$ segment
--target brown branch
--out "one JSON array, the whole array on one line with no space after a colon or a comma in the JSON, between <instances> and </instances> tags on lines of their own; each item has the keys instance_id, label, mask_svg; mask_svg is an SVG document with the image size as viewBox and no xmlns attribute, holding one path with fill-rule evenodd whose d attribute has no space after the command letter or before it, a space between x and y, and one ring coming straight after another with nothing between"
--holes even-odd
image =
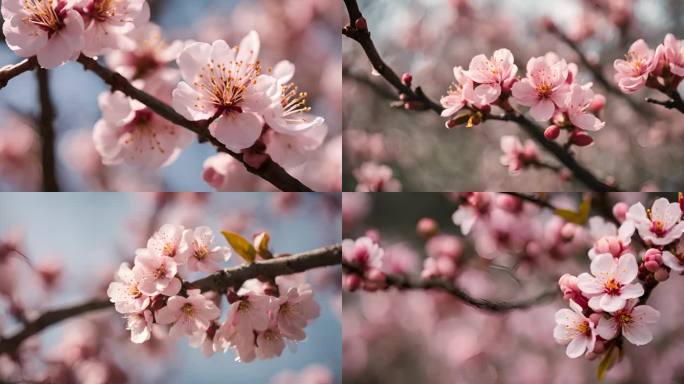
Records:
<instances>
[{"instance_id":1,"label":"brown branch","mask_svg":"<svg viewBox=\"0 0 684 384\"><path fill-rule=\"evenodd\" d=\"M412 110L430 110L440 115L443 108L425 95L420 87L413 89L405 85L392 69L382 60L371 38L370 32L366 29L359 29L357 25L359 20L363 20L362 25L366 22L361 13L356 0L344 0L351 23L343 28L342 33L360 44L374 68L386 80L401 94L405 95L403 101L412 103ZM618 190L618 188L600 181L592 172L577 162L575 158L558 144L545 138L541 127L529 120L519 113L507 113L501 116L487 115L487 119L515 122L534 140L547 150L572 172L575 178L592 190L602 192Z\"/></svg>"},{"instance_id":2,"label":"brown branch","mask_svg":"<svg viewBox=\"0 0 684 384\"><path fill-rule=\"evenodd\" d=\"M271 259L224 270L204 278L186 284L185 289L200 289L204 292L209 291L225 292L230 286L238 290L246 280L256 278L263 279L303 272L316 268L341 264L341 245L332 245L307 252ZM47 328L64 320L92 311L113 307L109 299L97 298L84 303L60 309L52 310L43 313L37 318L26 323L22 330L7 338L0 338L0 355L7 353L12 353L17 350L23 341Z\"/></svg>"},{"instance_id":3,"label":"brown branch","mask_svg":"<svg viewBox=\"0 0 684 384\"><path fill-rule=\"evenodd\" d=\"M201 121L191 121L179 114L172 108L155 97L137 88L121 75L101 65L94 59L81 55L78 59L85 69L93 72L112 88L112 90L117 90L144 104L160 116L173 123L196 133L201 141L209 141L220 152L226 153L242 163L249 172L267 181L282 191L303 192L311 192L311 189L289 174L279 165L270 158L258 169L251 166L244 161L242 154L231 151L222 143L210 134L208 128L212 119Z\"/></svg>"},{"instance_id":4,"label":"brown branch","mask_svg":"<svg viewBox=\"0 0 684 384\"><path fill-rule=\"evenodd\" d=\"M55 151L55 130L54 126L55 114L55 109L51 95L48 70L41 68L36 71L38 87L38 92L40 107L40 115L37 122L41 144L42 184L42 190L45 192L59 192L60 188L58 180L56 154Z\"/></svg>"},{"instance_id":5,"label":"brown branch","mask_svg":"<svg viewBox=\"0 0 684 384\"><path fill-rule=\"evenodd\" d=\"M668 100L660 100L652 98L646 98L645 101L649 103L660 105L668 109L676 109L684 114L684 102L679 94L675 91L667 94L672 98Z\"/></svg>"},{"instance_id":6,"label":"brown branch","mask_svg":"<svg viewBox=\"0 0 684 384\"><path fill-rule=\"evenodd\" d=\"M34 57L31 58L22 60L22 61L16 64L8 65L0 68L0 89L4 88L9 82L9 81L25 72L30 71L38 67L37 59Z\"/></svg>"},{"instance_id":7,"label":"brown branch","mask_svg":"<svg viewBox=\"0 0 684 384\"><path fill-rule=\"evenodd\" d=\"M518 301L509 302L478 298L472 296L464 290L458 287L452 282L442 279L417 279L405 276L389 274L385 276L385 281L388 286L396 288L400 290L436 290L443 291L457 298L470 306L483 310L491 312L505 312L513 310L529 308L536 305L541 304L555 297L559 292L556 287L544 291L530 298ZM362 270L352 264L343 261L343 267L346 273L351 273L363 276Z\"/></svg>"}]
</instances>

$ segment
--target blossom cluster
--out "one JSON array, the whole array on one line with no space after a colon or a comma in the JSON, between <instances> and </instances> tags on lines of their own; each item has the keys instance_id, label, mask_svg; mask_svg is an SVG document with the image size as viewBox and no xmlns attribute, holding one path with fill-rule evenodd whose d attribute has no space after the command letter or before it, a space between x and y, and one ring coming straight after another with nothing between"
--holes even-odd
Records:
<instances>
[{"instance_id":1,"label":"blossom cluster","mask_svg":"<svg viewBox=\"0 0 684 384\"><path fill-rule=\"evenodd\" d=\"M605 97L592 91L592 83L577 83L578 66L573 63L569 63L552 52L540 57L533 57L528 61L526 78L516 78L518 70L511 52L507 49L500 49L495 51L491 57L481 54L472 59L467 70L459 66L454 68L455 82L440 101L444 109L441 116L451 118L446 124L448 129L467 120L469 127L477 124L484 119L494 105L506 111L511 111L510 99L525 107L530 107L529 113L535 120L546 123L551 123L545 131L545 136L552 141L558 138L561 130L567 130L570 144L584 146L591 144L594 140L586 133L601 130L606 125L596 115L605 105ZM455 115L463 109L468 109L471 113Z\"/></svg>"},{"instance_id":2,"label":"blossom cluster","mask_svg":"<svg viewBox=\"0 0 684 384\"><path fill-rule=\"evenodd\" d=\"M107 63L139 89L174 107L175 111L192 121L210 121L209 132L230 150L243 153L245 161L253 168L259 168L270 158L284 167L295 167L304 163L323 142L328 130L323 118L310 114L306 92L302 92L293 81L295 65L283 60L267 70L263 69L259 57L261 44L257 33L252 31L234 48L221 39L210 44L191 41L165 42L158 26L150 22L150 8L145 0L102 1L98 0L9 0L2 2L3 28L8 46L17 54L24 57L36 56L40 67L53 68L84 55L90 57L106 55ZM93 132L95 146L105 165L125 164L143 168L153 169L172 164L195 137L193 133L164 119L142 103L117 91L103 93L98 100L103 117L95 124ZM227 162L209 161L205 165L204 178L214 188L223 190L228 171L220 168ZM178 68L170 66L174 61Z\"/></svg>"},{"instance_id":3,"label":"blossom cluster","mask_svg":"<svg viewBox=\"0 0 684 384\"><path fill-rule=\"evenodd\" d=\"M621 91L627 94L632 94L637 92L645 86L669 93L675 92L684 75L684 41L678 40L673 34L669 33L664 37L664 42L658 45L654 51L643 39L636 40L630 47L624 59L615 60L613 66L616 71L615 80Z\"/></svg>"},{"instance_id":4,"label":"blossom cluster","mask_svg":"<svg viewBox=\"0 0 684 384\"><path fill-rule=\"evenodd\" d=\"M319 316L320 308L314 299L311 287L307 284L296 284L286 281L271 284L248 280L237 292L229 290L227 296L230 305L225 321L221 322L220 297L192 288L192 284L183 278L192 272L214 273L221 270L221 263L229 259L231 253L227 247L215 245L213 233L207 226L188 229L178 225L165 224L149 239L146 248L137 250L133 268L124 262L117 272L118 280L110 284L107 292L117 311L127 319L127 327L131 332L131 342L144 343L152 337L154 327L170 326L169 335L175 338L187 336L191 346L202 349L203 353L208 356L219 351L235 350L239 361L246 362L280 356L287 342L303 341L306 336L304 329L311 321ZM254 248L259 249L259 255L271 255L267 248L268 234L262 233L254 238Z\"/></svg>"},{"instance_id":5,"label":"blossom cluster","mask_svg":"<svg viewBox=\"0 0 684 384\"><path fill-rule=\"evenodd\" d=\"M639 202L628 208L625 203L618 203L614 209L615 220L620 226L595 216L589 221L595 241L588 254L591 260L590 273L583 273L578 276L566 274L560 278L559 283L565 299L569 300L570 309L561 309L556 314L556 327L553 334L557 341L568 345L566 351L567 356L574 358L584 355L591 360L611 348L620 348L619 340L623 338L633 344L642 345L652 342L653 336L648 326L657 322L660 316L660 312L645 303L652 289L660 282L667 280L671 271L684 272L682 261L684 255L681 240L684 229L682 201L671 203L666 198L658 198L648 210ZM631 243L635 234L646 248L638 260Z\"/></svg>"}]
</instances>

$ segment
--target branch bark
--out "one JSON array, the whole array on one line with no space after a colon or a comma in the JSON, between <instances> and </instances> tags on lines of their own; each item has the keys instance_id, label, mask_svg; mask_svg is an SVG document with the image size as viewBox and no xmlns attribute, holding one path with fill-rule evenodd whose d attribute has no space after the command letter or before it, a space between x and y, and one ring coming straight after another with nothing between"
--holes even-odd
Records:
<instances>
[{"instance_id":1,"label":"branch bark","mask_svg":"<svg viewBox=\"0 0 684 384\"><path fill-rule=\"evenodd\" d=\"M204 292L209 291L226 292L229 287L239 289L245 281L255 278L267 278L272 279L278 276L294 274L316 268L341 264L341 245L338 244L288 256L280 257L224 270L204 278L186 284L186 289L200 289ZM18 349L22 342L52 325L76 316L90 312L107 308L113 308L113 304L106 298L96 298L80 304L45 312L37 318L26 323L20 331L9 337L0 339L0 355L14 352Z\"/></svg>"},{"instance_id":2,"label":"branch bark","mask_svg":"<svg viewBox=\"0 0 684 384\"><path fill-rule=\"evenodd\" d=\"M212 120L196 121L191 121L179 114L172 108L155 97L137 88L121 75L101 65L94 59L81 55L78 59L85 69L93 72L111 87L113 91L117 90L144 104L160 116L177 125L185 128L197 134L200 140L209 141L220 152L226 153L242 163L249 172L258 176L267 181L282 191L297 192L311 192L311 189L289 174L279 165L270 158L258 169L251 166L244 161L243 155L232 151L209 133L208 127Z\"/></svg>"},{"instance_id":3,"label":"branch bark","mask_svg":"<svg viewBox=\"0 0 684 384\"><path fill-rule=\"evenodd\" d=\"M27 59L25 59L18 63L5 66L0 69L0 89L4 88L9 82L9 81L25 72L30 71L38 67L37 59L34 57Z\"/></svg>"},{"instance_id":4,"label":"branch bark","mask_svg":"<svg viewBox=\"0 0 684 384\"><path fill-rule=\"evenodd\" d=\"M57 167L55 148L55 131L54 127L55 109L51 95L48 70L39 67L36 73L37 77L40 114L38 121L38 126L41 142L42 183L42 190L45 192L59 192L60 188L58 180Z\"/></svg>"},{"instance_id":5,"label":"branch bark","mask_svg":"<svg viewBox=\"0 0 684 384\"><path fill-rule=\"evenodd\" d=\"M381 58L371 38L370 32L366 29L360 29L355 26L357 20L364 20L356 0L344 0L350 19L350 24L343 29L342 33L360 44L369 60L378 73L396 89L399 93L404 95L403 101L412 103L412 110L430 110L440 115L444 108L426 96L420 87L412 88L404 84L394 71ZM556 143L548 140L544 137L542 128L518 113L509 113L500 116L488 115L487 119L515 122L531 137L555 157L572 172L575 178L594 191L603 192L619 190L616 186L607 184L598 179L593 173L579 163L571 154Z\"/></svg>"},{"instance_id":6,"label":"branch bark","mask_svg":"<svg viewBox=\"0 0 684 384\"><path fill-rule=\"evenodd\" d=\"M474 297L451 282L443 279L417 279L405 276L395 275L386 275L385 281L388 286L403 290L436 290L443 291L457 298L472 307L490 312L504 312L521 309L525 309L545 302L555 297L559 292L556 287L544 291L530 298L518 301L513 301L509 302L479 298ZM362 277L363 273L359 268L349 263L343 261L343 267L346 273L353 273Z\"/></svg>"}]
</instances>

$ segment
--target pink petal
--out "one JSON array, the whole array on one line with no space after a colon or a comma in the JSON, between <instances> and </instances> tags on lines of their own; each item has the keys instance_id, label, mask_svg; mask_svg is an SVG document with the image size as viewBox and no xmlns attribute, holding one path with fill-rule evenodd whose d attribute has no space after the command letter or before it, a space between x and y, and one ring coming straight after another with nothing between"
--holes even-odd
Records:
<instances>
[{"instance_id":1,"label":"pink petal","mask_svg":"<svg viewBox=\"0 0 684 384\"><path fill-rule=\"evenodd\" d=\"M230 149L235 151L239 151L243 149L248 148L254 144L261 134L263 126L262 122L254 113L229 113L221 116L210 126L210 130L213 135Z\"/></svg>"},{"instance_id":2,"label":"pink petal","mask_svg":"<svg viewBox=\"0 0 684 384\"><path fill-rule=\"evenodd\" d=\"M537 104L532 106L530 110L530 115L538 121L548 121L552 117L555 110L555 105L551 100L547 99L541 99Z\"/></svg>"}]
</instances>

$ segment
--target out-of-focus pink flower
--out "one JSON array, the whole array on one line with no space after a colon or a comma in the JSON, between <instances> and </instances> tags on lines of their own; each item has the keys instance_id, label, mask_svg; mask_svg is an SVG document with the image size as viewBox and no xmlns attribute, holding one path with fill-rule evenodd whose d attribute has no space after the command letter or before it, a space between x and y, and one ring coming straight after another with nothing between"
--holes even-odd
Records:
<instances>
[{"instance_id":1,"label":"out-of-focus pink flower","mask_svg":"<svg viewBox=\"0 0 684 384\"><path fill-rule=\"evenodd\" d=\"M342 243L342 258L346 261L362 268L369 268L380 269L382 266L384 252L381 247L368 237L361 237L355 240L349 239L344 239Z\"/></svg>"},{"instance_id":2,"label":"out-of-focus pink flower","mask_svg":"<svg viewBox=\"0 0 684 384\"><path fill-rule=\"evenodd\" d=\"M674 35L669 33L665 36L664 43L664 49L663 53L664 59L669 66L670 71L674 74L678 76L684 77L684 41L678 41Z\"/></svg>"},{"instance_id":3,"label":"out-of-focus pink flower","mask_svg":"<svg viewBox=\"0 0 684 384\"><path fill-rule=\"evenodd\" d=\"M633 222L638 232L642 239L655 245L666 245L680 238L684 232L684 222L681 221L682 212L678 203L669 203L666 198L659 198L653 204L651 209L647 212L644 206L639 202L631 206L626 216L628 220Z\"/></svg>"},{"instance_id":4,"label":"out-of-focus pink flower","mask_svg":"<svg viewBox=\"0 0 684 384\"><path fill-rule=\"evenodd\" d=\"M587 351L589 352L593 351L596 340L596 335L595 324L582 314L582 308L574 302L570 301L570 309L564 308L558 311L555 316L556 326L554 329L554 337L558 343L567 344L566 355L571 358L575 358L579 357Z\"/></svg>"},{"instance_id":5,"label":"out-of-focus pink flower","mask_svg":"<svg viewBox=\"0 0 684 384\"><path fill-rule=\"evenodd\" d=\"M214 351L225 351L232 346L237 350L239 362L248 362L253 361L256 357L256 347L255 332L262 332L269 328L269 312L272 307L271 298L266 295L257 294L250 292L243 296L238 300L231 304L227 319L220 327L214 340Z\"/></svg>"},{"instance_id":6,"label":"out-of-focus pink flower","mask_svg":"<svg viewBox=\"0 0 684 384\"><path fill-rule=\"evenodd\" d=\"M644 86L650 74L655 68L658 63L658 59L654 59L655 54L643 39L639 39L631 45L626 56L626 60L619 59L614 61L614 68L616 71L615 80L618 84L619 88L625 93L631 94L636 92Z\"/></svg>"},{"instance_id":7,"label":"out-of-focus pink flower","mask_svg":"<svg viewBox=\"0 0 684 384\"><path fill-rule=\"evenodd\" d=\"M149 22L150 12L149 6L145 0L104 1L100 0L80 0L76 6L83 15L85 24L83 53L88 56L96 56L117 48L133 44L124 35L137 27Z\"/></svg>"},{"instance_id":8,"label":"out-of-focus pink flower","mask_svg":"<svg viewBox=\"0 0 684 384\"><path fill-rule=\"evenodd\" d=\"M458 66L453 68L453 71L456 82L452 84L448 90L447 95L440 99L441 106L445 108L440 115L443 117L448 117L453 115L463 108L467 103L466 95L473 95L473 81L467 77L462 67Z\"/></svg>"},{"instance_id":9,"label":"out-of-focus pink flower","mask_svg":"<svg viewBox=\"0 0 684 384\"><path fill-rule=\"evenodd\" d=\"M214 321L212 321L209 326L206 330L201 330L192 334L189 339L189 343L192 347L201 349L204 356L207 357L211 357L215 352L213 348L214 342L214 338L218 329L218 324Z\"/></svg>"},{"instance_id":10,"label":"out-of-focus pink flower","mask_svg":"<svg viewBox=\"0 0 684 384\"><path fill-rule=\"evenodd\" d=\"M624 254L619 259L615 259L611 254L596 255L590 266L591 274L583 273L578 276L578 286L585 295L590 297L589 305L592 309L613 312L624 308L628 299L638 298L644 294L644 290L641 284L637 283L633 283L638 273L638 268L636 260L633 254Z\"/></svg>"},{"instance_id":11,"label":"out-of-focus pink flower","mask_svg":"<svg viewBox=\"0 0 684 384\"><path fill-rule=\"evenodd\" d=\"M588 131L597 131L601 129L605 126L605 122L600 121L596 116L588 112L590 106L594 96L594 94L590 87L590 83L583 86L575 83L570 86L570 92L561 108L563 110L567 113L571 123L576 127Z\"/></svg>"},{"instance_id":12,"label":"out-of-focus pink flower","mask_svg":"<svg viewBox=\"0 0 684 384\"><path fill-rule=\"evenodd\" d=\"M508 135L501 137L501 148L504 154L500 159L501 164L509 168L509 173L514 174L519 173L526 164L532 163L538 160L538 150L536 144L530 139L526 140L524 146L517 136Z\"/></svg>"},{"instance_id":13,"label":"out-of-focus pink flower","mask_svg":"<svg viewBox=\"0 0 684 384\"><path fill-rule=\"evenodd\" d=\"M163 38L161 28L157 25L153 23L148 23L127 33L126 37L131 41L132 45L123 47L109 53L106 58L109 66L129 79L142 79L155 74L171 62L175 61L178 55L185 46L181 41L174 41L169 44Z\"/></svg>"},{"instance_id":14,"label":"out-of-focus pink flower","mask_svg":"<svg viewBox=\"0 0 684 384\"><path fill-rule=\"evenodd\" d=\"M304 340L306 336L304 329L311 321L320 315L320 307L314 299L313 292L308 284L304 284L297 287L292 287L286 293L275 300L274 304L276 317L275 320L280 331L285 336L294 340Z\"/></svg>"},{"instance_id":15,"label":"out-of-focus pink flower","mask_svg":"<svg viewBox=\"0 0 684 384\"><path fill-rule=\"evenodd\" d=\"M461 232L466 236L470 232L478 220L489 215L493 201L493 194L486 192L473 192L468 195L466 204L461 204L452 216L453 222L461 228Z\"/></svg>"},{"instance_id":16,"label":"out-of-focus pink flower","mask_svg":"<svg viewBox=\"0 0 684 384\"><path fill-rule=\"evenodd\" d=\"M177 271L177 264L172 258L156 254L146 249L139 249L136 251L135 264L133 268L133 273L136 281L138 281L138 289L143 293L151 296L159 294L170 296L177 294L180 290L181 286L180 280L175 278Z\"/></svg>"},{"instance_id":17,"label":"out-of-focus pink flower","mask_svg":"<svg viewBox=\"0 0 684 384\"><path fill-rule=\"evenodd\" d=\"M300 165L307 161L313 152L320 147L323 143L328 131L328 128L321 119L320 122L309 127L295 132L285 133L272 130L268 131L266 138L267 152L275 162L284 167L295 167Z\"/></svg>"},{"instance_id":18,"label":"out-of-focus pink flower","mask_svg":"<svg viewBox=\"0 0 684 384\"><path fill-rule=\"evenodd\" d=\"M562 105L566 97L569 90L566 81L568 74L568 66L564 59L552 63L547 57L536 57L529 60L527 64L527 77L515 83L512 88L512 95L515 100L521 104L530 107L530 115L538 121L548 121L553 115L556 110L556 106Z\"/></svg>"},{"instance_id":19,"label":"out-of-focus pink flower","mask_svg":"<svg viewBox=\"0 0 684 384\"><path fill-rule=\"evenodd\" d=\"M99 96L98 101L104 117L95 124L93 135L96 149L103 158L103 163L107 165L114 165L124 163L144 168L156 168L169 165L177 159L183 149L189 145L194 137L193 133L186 129L175 125L164 119L140 102L128 98L122 93L117 91L113 93L104 93ZM159 76L146 82L140 80L135 82L136 86L162 99L168 99L170 95L173 79L163 79Z\"/></svg>"},{"instance_id":20,"label":"out-of-focus pink flower","mask_svg":"<svg viewBox=\"0 0 684 384\"><path fill-rule=\"evenodd\" d=\"M140 344L145 342L151 338L153 321L152 311L146 310L142 312L132 313L127 316L127 329L131 331L131 341L134 343Z\"/></svg>"},{"instance_id":21,"label":"out-of-focus pink flower","mask_svg":"<svg viewBox=\"0 0 684 384\"><path fill-rule=\"evenodd\" d=\"M284 371L275 376L271 380L271 384L333 384L333 380L334 380L332 372L327 368L321 365L314 364L308 366L298 373L291 371Z\"/></svg>"},{"instance_id":22,"label":"out-of-focus pink flower","mask_svg":"<svg viewBox=\"0 0 684 384\"><path fill-rule=\"evenodd\" d=\"M439 258L444 257L456 260L462 256L463 252L463 246L457 236L443 234L432 237L427 243L425 247L427 255L430 257Z\"/></svg>"},{"instance_id":23,"label":"out-of-focus pink flower","mask_svg":"<svg viewBox=\"0 0 684 384\"><path fill-rule=\"evenodd\" d=\"M39 140L35 130L26 120L18 118L9 118L0 131L0 174L4 180L21 190L26 191L30 191L38 189L40 185L41 176L41 172L39 156Z\"/></svg>"},{"instance_id":24,"label":"out-of-focus pink flower","mask_svg":"<svg viewBox=\"0 0 684 384\"><path fill-rule=\"evenodd\" d=\"M401 192L402 186L399 180L393 178L393 172L391 168L385 165L372 162L365 162L357 169L353 173L358 183L356 189L357 192Z\"/></svg>"},{"instance_id":25,"label":"out-of-focus pink flower","mask_svg":"<svg viewBox=\"0 0 684 384\"><path fill-rule=\"evenodd\" d=\"M471 60L468 71L464 74L476 84L471 95L466 95L467 99L472 100L476 103L482 105L488 105L493 103L498 99L501 94L503 89L508 88L515 79L518 68L514 63L514 59L512 53L507 49L499 49L494 52L491 58L488 58L483 54L476 56Z\"/></svg>"},{"instance_id":26,"label":"out-of-focus pink flower","mask_svg":"<svg viewBox=\"0 0 684 384\"><path fill-rule=\"evenodd\" d=\"M4 0L1 9L4 20L3 31L7 43L10 49L20 56L25 57L37 56L37 60L41 67L50 69L59 66L68 61L77 58L84 46L84 21L79 12L73 9L74 0Z\"/></svg>"},{"instance_id":27,"label":"out-of-focus pink flower","mask_svg":"<svg viewBox=\"0 0 684 384\"><path fill-rule=\"evenodd\" d=\"M606 340L611 340L620 332L628 341L635 345L644 345L650 342L654 338L648 327L649 324L656 323L660 317L660 313L652 307L647 305L636 305L638 300L631 300L624 309L611 313L609 317L601 317L598 323L596 330L599 336Z\"/></svg>"},{"instance_id":28,"label":"out-of-focus pink flower","mask_svg":"<svg viewBox=\"0 0 684 384\"><path fill-rule=\"evenodd\" d=\"M189 246L187 263L189 271L199 271L211 273L220 270L219 263L226 261L230 258L231 254L227 247L217 246L212 246L214 238L212 230L209 227L204 226L183 232L183 242Z\"/></svg>"},{"instance_id":29,"label":"out-of-focus pink flower","mask_svg":"<svg viewBox=\"0 0 684 384\"><path fill-rule=\"evenodd\" d=\"M209 119L218 114L219 116L209 127L210 132L230 149L236 151L251 147L261 135L263 126L262 114L273 105L271 97L277 93L278 83L274 77L261 74L261 65L258 59L260 43L257 33L252 31L242 41L239 47L231 48L224 40L217 40L213 44L199 43L189 44L180 54L177 60L183 79L173 92L173 105L175 110L187 118L193 120Z\"/></svg>"},{"instance_id":30,"label":"out-of-focus pink flower","mask_svg":"<svg viewBox=\"0 0 684 384\"><path fill-rule=\"evenodd\" d=\"M398 243L388 247L384 251L382 266L382 270L391 274L396 274L407 275L414 272L418 263L419 257L415 250L403 243Z\"/></svg>"},{"instance_id":31,"label":"out-of-focus pink flower","mask_svg":"<svg viewBox=\"0 0 684 384\"><path fill-rule=\"evenodd\" d=\"M252 191L258 188L258 179L246 170L244 165L227 153L219 153L206 159L203 165L203 170L202 177L209 185L217 191Z\"/></svg>"},{"instance_id":32,"label":"out-of-focus pink flower","mask_svg":"<svg viewBox=\"0 0 684 384\"><path fill-rule=\"evenodd\" d=\"M191 335L196 332L206 330L209 326L211 321L217 319L220 315L220 311L213 302L202 295L200 290L196 289L188 290L188 297L174 296L169 299L166 306L157 311L155 315L156 319L159 324L173 324L170 330L170 336Z\"/></svg>"},{"instance_id":33,"label":"out-of-focus pink flower","mask_svg":"<svg viewBox=\"0 0 684 384\"><path fill-rule=\"evenodd\" d=\"M601 217L596 216L589 219L590 234L594 240L594 244L588 253L589 258L593 260L595 256L599 254L610 253L613 257L618 258L623 254L629 251L629 245L631 242L631 238L635 230L634 223L627 221L618 229L614 223L607 221Z\"/></svg>"},{"instance_id":34,"label":"out-of-focus pink flower","mask_svg":"<svg viewBox=\"0 0 684 384\"><path fill-rule=\"evenodd\" d=\"M138 283L128 263L122 263L117 273L118 281L110 283L107 292L111 302L115 304L116 311L120 313L135 313L143 311L150 304L150 297L144 294L139 290Z\"/></svg>"}]
</instances>

